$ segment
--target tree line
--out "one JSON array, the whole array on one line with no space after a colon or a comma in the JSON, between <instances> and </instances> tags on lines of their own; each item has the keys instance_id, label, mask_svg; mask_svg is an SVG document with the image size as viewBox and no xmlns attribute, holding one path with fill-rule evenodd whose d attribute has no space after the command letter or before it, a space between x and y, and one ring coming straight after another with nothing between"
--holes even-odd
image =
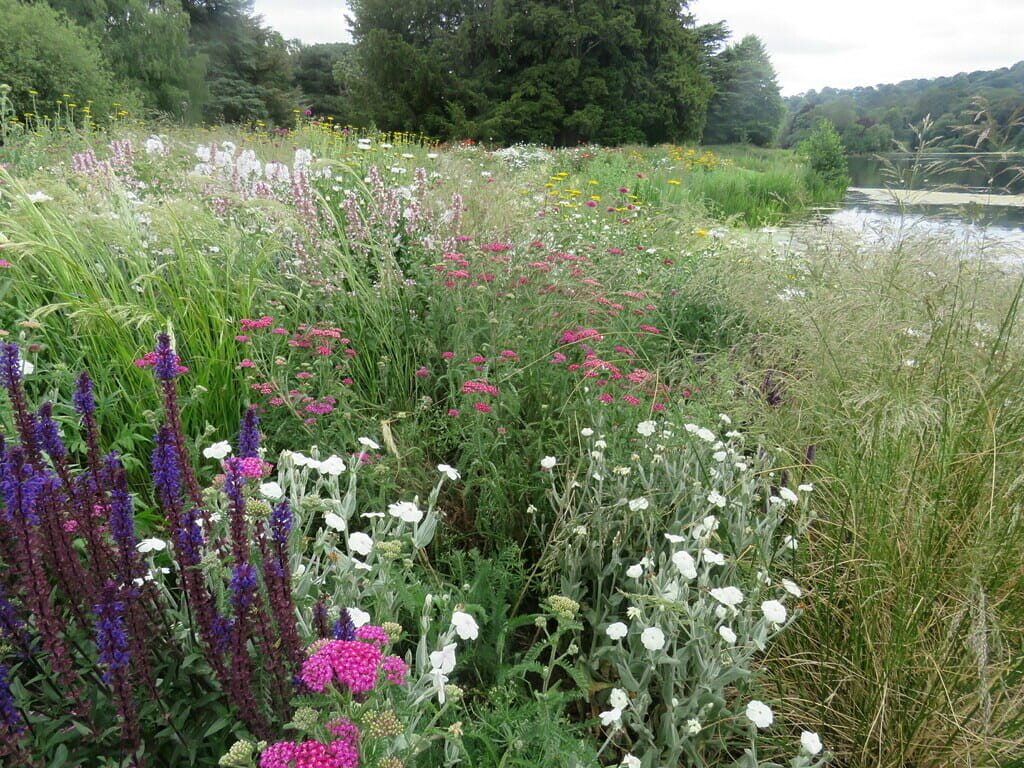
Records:
<instances>
[{"instance_id":1,"label":"tree line","mask_svg":"<svg viewBox=\"0 0 1024 768\"><path fill-rule=\"evenodd\" d=\"M549 144L690 141L773 143L785 112L768 54L756 36L729 45L726 22L697 26L685 0L354 0L348 19L354 42L307 46L283 38L253 14L252 0L0 0L0 80L11 86L9 97L15 117L89 97L92 116L139 110L188 122L260 122L290 126L297 110L333 116L338 123L423 133L439 139L471 139L504 143L527 141Z\"/></svg>"},{"instance_id":2,"label":"tree line","mask_svg":"<svg viewBox=\"0 0 1024 768\"><path fill-rule=\"evenodd\" d=\"M913 129L929 117L936 148L947 149L966 147L992 151L1024 148L1024 60L1010 67L928 79L919 79L847 89L826 88L786 99L787 118L779 139L781 147L796 146L808 137L815 126L826 120L832 123L849 153L860 154L892 150L897 142L913 150L919 138Z\"/></svg>"}]
</instances>

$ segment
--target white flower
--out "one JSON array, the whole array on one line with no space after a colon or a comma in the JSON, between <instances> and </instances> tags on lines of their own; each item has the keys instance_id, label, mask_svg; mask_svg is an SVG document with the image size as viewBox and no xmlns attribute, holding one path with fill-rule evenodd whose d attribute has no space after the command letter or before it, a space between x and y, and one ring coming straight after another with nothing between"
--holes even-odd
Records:
<instances>
[{"instance_id":1,"label":"white flower","mask_svg":"<svg viewBox=\"0 0 1024 768\"><path fill-rule=\"evenodd\" d=\"M719 418L723 423L727 425L731 425L732 421L730 417L726 414L720 412Z\"/></svg>"},{"instance_id":2,"label":"white flower","mask_svg":"<svg viewBox=\"0 0 1024 768\"><path fill-rule=\"evenodd\" d=\"M288 454L291 459L294 466L299 467L309 466L317 462L309 457L299 452L288 452Z\"/></svg>"},{"instance_id":3,"label":"white flower","mask_svg":"<svg viewBox=\"0 0 1024 768\"><path fill-rule=\"evenodd\" d=\"M148 538L140 541L137 545L137 550L141 553L145 553L164 550L167 546L167 542L165 540L158 538Z\"/></svg>"},{"instance_id":4,"label":"white flower","mask_svg":"<svg viewBox=\"0 0 1024 768\"><path fill-rule=\"evenodd\" d=\"M681 575L687 579L693 579L697 578L697 573L695 561L691 554L685 550L679 550L672 555L671 560Z\"/></svg>"},{"instance_id":5,"label":"white flower","mask_svg":"<svg viewBox=\"0 0 1024 768\"><path fill-rule=\"evenodd\" d=\"M737 636L731 628L723 625L718 630L719 635L729 644L733 644L737 641Z\"/></svg>"},{"instance_id":6,"label":"white flower","mask_svg":"<svg viewBox=\"0 0 1024 768\"><path fill-rule=\"evenodd\" d=\"M664 647L666 642L664 633L659 627L647 627L641 634L640 639L645 648L652 651L660 650Z\"/></svg>"},{"instance_id":7,"label":"white flower","mask_svg":"<svg viewBox=\"0 0 1024 768\"><path fill-rule=\"evenodd\" d=\"M657 422L653 420L647 420L639 423L637 426L637 432L641 435L647 437L653 435L657 428Z\"/></svg>"},{"instance_id":8,"label":"white flower","mask_svg":"<svg viewBox=\"0 0 1024 768\"><path fill-rule=\"evenodd\" d=\"M812 756L820 753L823 747L819 736L816 732L802 731L800 736L800 740L802 749Z\"/></svg>"},{"instance_id":9,"label":"white flower","mask_svg":"<svg viewBox=\"0 0 1024 768\"><path fill-rule=\"evenodd\" d=\"M714 442L716 438L715 434L710 430L706 428L701 427L695 432L696 436L703 440L707 442Z\"/></svg>"},{"instance_id":10,"label":"white flower","mask_svg":"<svg viewBox=\"0 0 1024 768\"><path fill-rule=\"evenodd\" d=\"M145 141L145 150L147 154L164 154L165 150L165 146L158 136L150 136Z\"/></svg>"},{"instance_id":11,"label":"white flower","mask_svg":"<svg viewBox=\"0 0 1024 768\"><path fill-rule=\"evenodd\" d=\"M446 475L450 480L454 481L460 479L461 476L459 471L453 467L447 464L437 464L437 470L444 475Z\"/></svg>"},{"instance_id":12,"label":"white flower","mask_svg":"<svg viewBox=\"0 0 1024 768\"><path fill-rule=\"evenodd\" d=\"M399 518L408 523L418 523L423 517L423 513L414 502L405 501L393 503L388 506L388 511L391 516Z\"/></svg>"},{"instance_id":13,"label":"white flower","mask_svg":"<svg viewBox=\"0 0 1024 768\"><path fill-rule=\"evenodd\" d=\"M552 456L546 456L540 460L540 464L541 468L545 470L550 470L556 466L557 461L556 457Z\"/></svg>"},{"instance_id":14,"label":"white flower","mask_svg":"<svg viewBox=\"0 0 1024 768\"><path fill-rule=\"evenodd\" d=\"M630 565L626 570L626 576L630 578L638 579L642 577L645 569L641 563Z\"/></svg>"},{"instance_id":15,"label":"white flower","mask_svg":"<svg viewBox=\"0 0 1024 768\"><path fill-rule=\"evenodd\" d=\"M451 643L444 646L442 650L431 652L429 657L432 668L446 675L453 671L456 663L456 654L455 656L456 643Z\"/></svg>"},{"instance_id":16,"label":"white flower","mask_svg":"<svg viewBox=\"0 0 1024 768\"><path fill-rule=\"evenodd\" d=\"M374 450L378 450L381 446L373 440L367 437L361 437L357 439L359 443L364 446Z\"/></svg>"},{"instance_id":17,"label":"white flower","mask_svg":"<svg viewBox=\"0 0 1024 768\"><path fill-rule=\"evenodd\" d=\"M724 508L726 505L726 499L723 495L716 491L711 491L707 497L707 501L711 504L720 508Z\"/></svg>"},{"instance_id":18,"label":"white flower","mask_svg":"<svg viewBox=\"0 0 1024 768\"><path fill-rule=\"evenodd\" d=\"M664 537L671 543L681 543L686 541L686 537L668 533L663 533Z\"/></svg>"},{"instance_id":19,"label":"white flower","mask_svg":"<svg viewBox=\"0 0 1024 768\"><path fill-rule=\"evenodd\" d=\"M788 549L795 550L799 549L799 542L795 537L791 535L787 535L783 541L783 546Z\"/></svg>"},{"instance_id":20,"label":"white flower","mask_svg":"<svg viewBox=\"0 0 1024 768\"><path fill-rule=\"evenodd\" d=\"M808 493L813 492L814 487L813 484L799 484L797 490L801 492Z\"/></svg>"},{"instance_id":21,"label":"white flower","mask_svg":"<svg viewBox=\"0 0 1024 768\"><path fill-rule=\"evenodd\" d=\"M350 549L363 556L367 555L372 551L374 544L372 537L362 532L352 532L348 538L348 545Z\"/></svg>"},{"instance_id":22,"label":"white flower","mask_svg":"<svg viewBox=\"0 0 1024 768\"><path fill-rule=\"evenodd\" d=\"M614 724L618 724L621 720L622 711L618 708L613 708L610 710L599 713L602 725L602 726L607 727Z\"/></svg>"},{"instance_id":23,"label":"white flower","mask_svg":"<svg viewBox=\"0 0 1024 768\"><path fill-rule=\"evenodd\" d=\"M717 565L725 565L725 558L723 554L705 547L702 552L703 559L706 564Z\"/></svg>"},{"instance_id":24,"label":"white flower","mask_svg":"<svg viewBox=\"0 0 1024 768\"><path fill-rule=\"evenodd\" d=\"M642 616L642 612L640 608L632 605L627 608L627 618L636 620Z\"/></svg>"},{"instance_id":25,"label":"white flower","mask_svg":"<svg viewBox=\"0 0 1024 768\"><path fill-rule=\"evenodd\" d=\"M625 690L618 688L613 688L609 698L609 702L613 707L621 710L626 708L630 702L627 692Z\"/></svg>"},{"instance_id":26,"label":"white flower","mask_svg":"<svg viewBox=\"0 0 1024 768\"><path fill-rule=\"evenodd\" d=\"M209 446L202 451L204 458L222 459L231 454L233 449L230 443L226 441L219 442Z\"/></svg>"},{"instance_id":27,"label":"white flower","mask_svg":"<svg viewBox=\"0 0 1024 768\"><path fill-rule=\"evenodd\" d=\"M457 634L461 639L466 640L476 639L479 635L479 628L477 623L473 616L468 613L461 611L454 611L452 617L451 624L455 629Z\"/></svg>"},{"instance_id":28,"label":"white flower","mask_svg":"<svg viewBox=\"0 0 1024 768\"><path fill-rule=\"evenodd\" d=\"M786 620L787 613L785 606L780 602L776 600L768 600L761 603L761 609L766 619L776 625L783 624Z\"/></svg>"},{"instance_id":29,"label":"white flower","mask_svg":"<svg viewBox=\"0 0 1024 768\"><path fill-rule=\"evenodd\" d=\"M20 373L23 375L29 375L33 373L35 369L34 364L27 360L23 359L19 359L19 363Z\"/></svg>"},{"instance_id":30,"label":"white flower","mask_svg":"<svg viewBox=\"0 0 1024 768\"><path fill-rule=\"evenodd\" d=\"M712 454L712 458L717 462L724 462L728 457L728 452L721 450Z\"/></svg>"},{"instance_id":31,"label":"white flower","mask_svg":"<svg viewBox=\"0 0 1024 768\"><path fill-rule=\"evenodd\" d=\"M347 527L345 520L338 514L331 512L327 512L324 516L324 522L327 527L337 531L344 531Z\"/></svg>"},{"instance_id":32,"label":"white flower","mask_svg":"<svg viewBox=\"0 0 1024 768\"><path fill-rule=\"evenodd\" d=\"M581 435L585 437L589 437L593 435L595 431L591 428L588 427L581 429Z\"/></svg>"},{"instance_id":33,"label":"white flower","mask_svg":"<svg viewBox=\"0 0 1024 768\"><path fill-rule=\"evenodd\" d=\"M782 585L787 592L796 597L800 597L803 595L801 588L792 581L787 579L782 579Z\"/></svg>"},{"instance_id":34,"label":"white flower","mask_svg":"<svg viewBox=\"0 0 1024 768\"><path fill-rule=\"evenodd\" d=\"M634 512L644 510L649 508L649 501L644 497L638 497L638 498L629 500L628 505L630 510Z\"/></svg>"},{"instance_id":35,"label":"white flower","mask_svg":"<svg viewBox=\"0 0 1024 768\"><path fill-rule=\"evenodd\" d=\"M640 768L642 764L641 759L630 753L627 753L623 758L619 766L624 766L627 768Z\"/></svg>"},{"instance_id":36,"label":"white flower","mask_svg":"<svg viewBox=\"0 0 1024 768\"><path fill-rule=\"evenodd\" d=\"M714 588L710 590L711 596L719 602L728 607L734 607L742 602L744 598L742 591L734 586L728 586L723 588Z\"/></svg>"},{"instance_id":37,"label":"white flower","mask_svg":"<svg viewBox=\"0 0 1024 768\"><path fill-rule=\"evenodd\" d=\"M599 439L595 441L594 445L598 450L603 450L607 448L607 442L603 439Z\"/></svg>"},{"instance_id":38,"label":"white flower","mask_svg":"<svg viewBox=\"0 0 1024 768\"><path fill-rule=\"evenodd\" d=\"M710 537L719 527L719 521L715 515L709 515L703 518L702 522L696 525L692 536L696 539L701 539Z\"/></svg>"},{"instance_id":39,"label":"white flower","mask_svg":"<svg viewBox=\"0 0 1024 768\"><path fill-rule=\"evenodd\" d=\"M791 503L795 503L798 501L798 497L796 493L787 487L781 487L779 491L779 496L785 501Z\"/></svg>"},{"instance_id":40,"label":"white flower","mask_svg":"<svg viewBox=\"0 0 1024 768\"><path fill-rule=\"evenodd\" d=\"M263 483L258 487L261 494L269 499L274 500L282 498L284 494L283 490L279 483L272 481L271 482Z\"/></svg>"},{"instance_id":41,"label":"white flower","mask_svg":"<svg viewBox=\"0 0 1024 768\"><path fill-rule=\"evenodd\" d=\"M336 455L332 455L319 463L318 470L323 474L334 476L338 476L346 470L346 466L343 460Z\"/></svg>"},{"instance_id":42,"label":"white flower","mask_svg":"<svg viewBox=\"0 0 1024 768\"><path fill-rule=\"evenodd\" d=\"M759 728L767 728L773 723L773 713L769 706L758 700L752 700L746 707L746 717Z\"/></svg>"},{"instance_id":43,"label":"white flower","mask_svg":"<svg viewBox=\"0 0 1024 768\"><path fill-rule=\"evenodd\" d=\"M369 623L370 619L370 614L356 607L350 607L347 607L349 617L353 624L353 626L357 628Z\"/></svg>"},{"instance_id":44,"label":"white flower","mask_svg":"<svg viewBox=\"0 0 1024 768\"><path fill-rule=\"evenodd\" d=\"M622 622L614 622L607 627L605 631L609 638L613 640L619 640L624 637L625 637L628 632L628 628L626 624Z\"/></svg>"},{"instance_id":45,"label":"white flower","mask_svg":"<svg viewBox=\"0 0 1024 768\"><path fill-rule=\"evenodd\" d=\"M689 718L686 723L685 727L687 735L696 735L702 730L702 726L699 720L695 718Z\"/></svg>"},{"instance_id":46,"label":"white flower","mask_svg":"<svg viewBox=\"0 0 1024 768\"><path fill-rule=\"evenodd\" d=\"M53 198L41 191L30 193L26 196L28 200L33 203L38 203L53 200Z\"/></svg>"}]
</instances>

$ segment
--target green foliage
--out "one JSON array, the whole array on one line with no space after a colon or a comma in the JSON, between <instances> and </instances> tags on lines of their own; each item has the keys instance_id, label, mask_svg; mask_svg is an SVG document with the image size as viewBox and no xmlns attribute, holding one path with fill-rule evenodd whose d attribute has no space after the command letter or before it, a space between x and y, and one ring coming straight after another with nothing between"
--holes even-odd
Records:
<instances>
[{"instance_id":1,"label":"green foliage","mask_svg":"<svg viewBox=\"0 0 1024 768\"><path fill-rule=\"evenodd\" d=\"M780 94L775 72L762 42L756 36L750 35L711 58L709 65L715 93L709 104L707 121L702 140L710 144L741 142L748 142L760 146L772 144L778 134L786 110Z\"/></svg>"},{"instance_id":2,"label":"green foliage","mask_svg":"<svg viewBox=\"0 0 1024 768\"><path fill-rule=\"evenodd\" d=\"M566 145L584 141L612 143L695 139L699 134L711 88L703 67L704 48L711 31L694 29L692 18L685 14L686 4L662 0L638 5L617 0L607 7L592 0L566 5L545 0L519 0L505 4L483 5L464 2L435 3L412 0L399 4L377 0L361 0L353 4L355 43L366 81L362 96L370 116L381 127L422 132L447 138L471 138L506 143L521 141Z\"/></svg>"},{"instance_id":3,"label":"green foliage","mask_svg":"<svg viewBox=\"0 0 1024 768\"><path fill-rule=\"evenodd\" d=\"M17 0L0 0L0 74L0 80L11 87L8 97L17 119L24 120L27 113L36 117L54 112L56 104L74 100L81 111L91 102L91 112L95 118L105 119L116 110L111 105L121 97L115 90L115 79L99 51L97 41L90 33L71 22L45 4L27 4Z\"/></svg>"},{"instance_id":4,"label":"green foliage","mask_svg":"<svg viewBox=\"0 0 1024 768\"><path fill-rule=\"evenodd\" d=\"M849 152L856 154L888 151L895 140L913 147L914 136L911 126L928 117L934 122L940 149L951 149L963 144L974 144L984 129L976 130L975 117L984 112L987 127L994 127L993 137L998 137L1004 148L1024 148L1024 132L1015 129L1006 134L998 126L1012 127L1024 101L1024 60L1008 68L959 74L951 77L909 80L894 84L884 84L847 89L827 88L787 98L789 117L780 139L781 146L794 147L804 140L822 119L828 119L834 124ZM984 99L984 110L979 109L977 99Z\"/></svg>"},{"instance_id":5,"label":"green foliage","mask_svg":"<svg viewBox=\"0 0 1024 768\"><path fill-rule=\"evenodd\" d=\"M800 144L799 151L807 160L809 165L810 181L813 186L845 190L849 183L847 155L841 139L830 121L822 121L806 140Z\"/></svg>"}]
</instances>

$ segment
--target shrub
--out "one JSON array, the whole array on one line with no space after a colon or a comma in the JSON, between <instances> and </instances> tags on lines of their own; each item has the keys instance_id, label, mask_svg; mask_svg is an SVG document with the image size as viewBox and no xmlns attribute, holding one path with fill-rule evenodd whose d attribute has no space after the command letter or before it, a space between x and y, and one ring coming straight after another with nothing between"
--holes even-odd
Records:
<instances>
[{"instance_id":1,"label":"shrub","mask_svg":"<svg viewBox=\"0 0 1024 768\"><path fill-rule=\"evenodd\" d=\"M815 129L808 138L799 145L798 152L807 158L810 168L808 183L812 188L819 187L845 189L849 185L848 166L846 150L831 121L823 120Z\"/></svg>"}]
</instances>

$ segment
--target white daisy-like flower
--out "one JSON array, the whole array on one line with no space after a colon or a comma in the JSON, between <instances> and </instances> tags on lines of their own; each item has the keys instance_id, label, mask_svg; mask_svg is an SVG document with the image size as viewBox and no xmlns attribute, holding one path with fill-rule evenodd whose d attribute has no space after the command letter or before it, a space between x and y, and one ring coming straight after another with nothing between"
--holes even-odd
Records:
<instances>
[{"instance_id":1,"label":"white daisy-like flower","mask_svg":"<svg viewBox=\"0 0 1024 768\"><path fill-rule=\"evenodd\" d=\"M755 726L762 729L769 727L772 723L774 718L772 710L769 706L758 700L753 700L746 706L746 716Z\"/></svg>"},{"instance_id":2,"label":"white daisy-like flower","mask_svg":"<svg viewBox=\"0 0 1024 768\"><path fill-rule=\"evenodd\" d=\"M628 632L628 628L626 624L622 622L614 622L607 627L605 631L608 637L613 640L619 640L626 636Z\"/></svg>"},{"instance_id":3,"label":"white daisy-like flower","mask_svg":"<svg viewBox=\"0 0 1024 768\"><path fill-rule=\"evenodd\" d=\"M630 702L629 697L626 691L620 688L613 688L609 697L609 702L612 707L622 710L628 707Z\"/></svg>"}]
</instances>

